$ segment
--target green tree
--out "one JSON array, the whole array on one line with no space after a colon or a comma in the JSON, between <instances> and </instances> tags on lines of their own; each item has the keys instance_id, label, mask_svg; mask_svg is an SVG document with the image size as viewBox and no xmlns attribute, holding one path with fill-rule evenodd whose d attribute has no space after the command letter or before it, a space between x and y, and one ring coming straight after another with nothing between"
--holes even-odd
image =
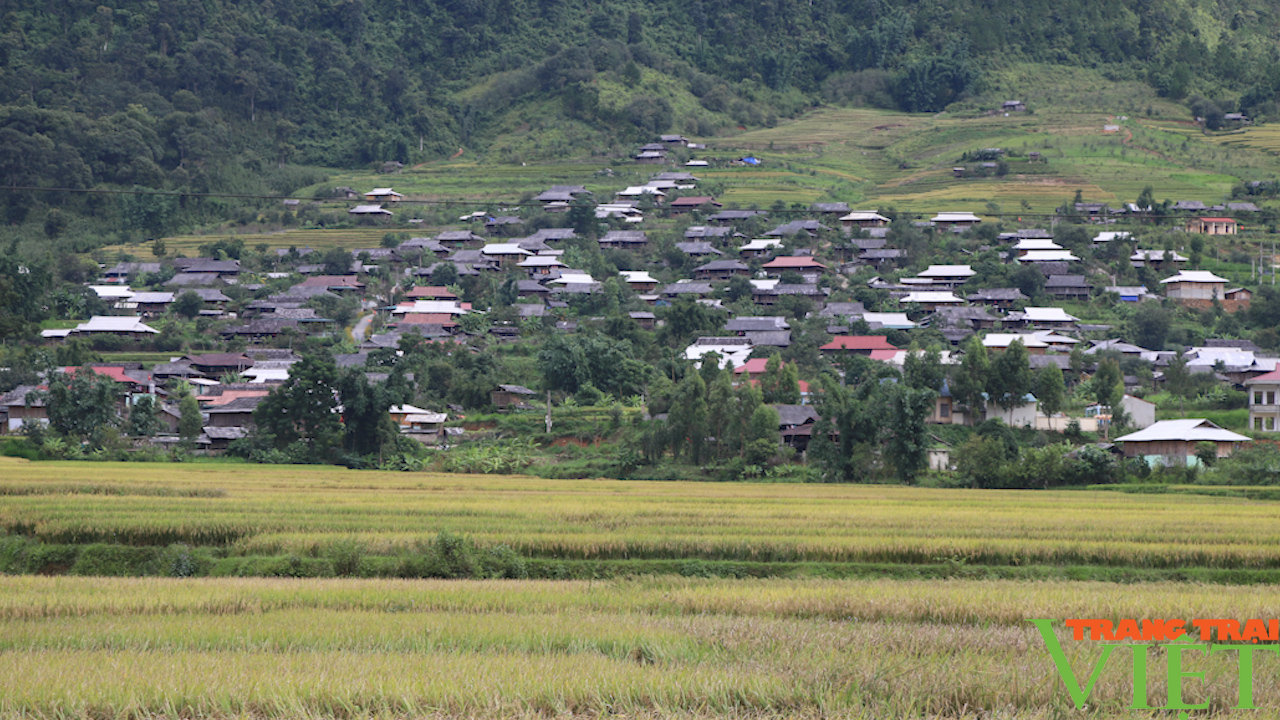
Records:
<instances>
[{"instance_id":1,"label":"green tree","mask_svg":"<svg viewBox=\"0 0 1280 720\"><path fill-rule=\"evenodd\" d=\"M651 378L653 371L651 366L635 358L631 344L624 340L618 341L593 333L571 335L552 334L537 357L545 389L576 393L581 385L590 383L600 390L618 397L639 394Z\"/></svg>"},{"instance_id":2,"label":"green tree","mask_svg":"<svg viewBox=\"0 0 1280 720\"><path fill-rule=\"evenodd\" d=\"M885 424L885 408L872 391L881 387L879 383L868 383L852 387L839 384L833 377L823 376L818 379L819 390L816 408L820 418L815 424L809 448L811 461L825 482L863 482L871 480L876 467L875 452L881 429Z\"/></svg>"},{"instance_id":3,"label":"green tree","mask_svg":"<svg viewBox=\"0 0 1280 720\"><path fill-rule=\"evenodd\" d=\"M1123 377L1118 361L1113 358L1107 358L1100 362L1091 384L1095 400L1100 405L1109 409L1118 402L1123 394Z\"/></svg>"},{"instance_id":4,"label":"green tree","mask_svg":"<svg viewBox=\"0 0 1280 720\"><path fill-rule=\"evenodd\" d=\"M436 263L430 276L432 284L436 286L450 286L455 285L458 281L458 276L457 266L453 263L448 261Z\"/></svg>"},{"instance_id":5,"label":"green tree","mask_svg":"<svg viewBox=\"0 0 1280 720\"><path fill-rule=\"evenodd\" d=\"M203 308L204 304L202 299L198 294L191 290L187 290L178 295L174 300L171 306L173 312L183 317L190 319L197 317Z\"/></svg>"},{"instance_id":6,"label":"green tree","mask_svg":"<svg viewBox=\"0 0 1280 720\"><path fill-rule=\"evenodd\" d=\"M1154 188L1150 185L1145 185L1135 203L1140 209L1144 211L1155 206L1157 204L1154 198Z\"/></svg>"},{"instance_id":7,"label":"green tree","mask_svg":"<svg viewBox=\"0 0 1280 720\"><path fill-rule=\"evenodd\" d=\"M705 458L707 432L708 428L708 409L706 399L706 385L699 373L689 372L676 388L672 406L668 416L668 424L670 429L673 455L682 456L691 463L700 464Z\"/></svg>"},{"instance_id":8,"label":"green tree","mask_svg":"<svg viewBox=\"0 0 1280 720\"><path fill-rule=\"evenodd\" d=\"M945 372L941 360L941 352L937 346L931 346L923 352L909 351L904 360L903 380L909 387L927 389L936 392L940 392L945 378Z\"/></svg>"},{"instance_id":9,"label":"green tree","mask_svg":"<svg viewBox=\"0 0 1280 720\"><path fill-rule=\"evenodd\" d=\"M774 353L766 364L766 369L760 380L760 385L765 403L778 404L799 404L801 399L799 382L798 369L794 363L783 363L780 354Z\"/></svg>"},{"instance_id":10,"label":"green tree","mask_svg":"<svg viewBox=\"0 0 1280 720\"><path fill-rule=\"evenodd\" d=\"M1028 350L1019 338L1013 342L991 362L987 380L987 387L991 400L1000 407L1008 411L1022 404L1024 396L1034 390L1034 377L1030 369Z\"/></svg>"},{"instance_id":11,"label":"green tree","mask_svg":"<svg viewBox=\"0 0 1280 720\"><path fill-rule=\"evenodd\" d=\"M974 434L954 452L954 458L957 477L973 488L987 488L1000 487L1006 461L1006 454L1002 443L996 438Z\"/></svg>"},{"instance_id":12,"label":"green tree","mask_svg":"<svg viewBox=\"0 0 1280 720\"><path fill-rule=\"evenodd\" d=\"M595 216L595 204L588 199L580 196L574 199L567 214L568 225L573 228L576 234L588 239L595 240L599 233L598 222Z\"/></svg>"},{"instance_id":13,"label":"green tree","mask_svg":"<svg viewBox=\"0 0 1280 720\"><path fill-rule=\"evenodd\" d=\"M162 430L164 425L159 416L154 396L145 395L138 398L129 409L128 422L126 431L128 435L136 437L149 437L153 436Z\"/></svg>"},{"instance_id":14,"label":"green tree","mask_svg":"<svg viewBox=\"0 0 1280 720\"><path fill-rule=\"evenodd\" d=\"M326 251L321 255L320 262L323 266L323 272L327 275L342 275L347 274L350 270L352 262L351 252L339 246Z\"/></svg>"},{"instance_id":15,"label":"green tree","mask_svg":"<svg viewBox=\"0 0 1280 720\"><path fill-rule=\"evenodd\" d=\"M22 262L12 255L0 255L0 342L34 333L40 321L48 317L47 295L52 285L52 279L43 266Z\"/></svg>"},{"instance_id":16,"label":"green tree","mask_svg":"<svg viewBox=\"0 0 1280 720\"><path fill-rule=\"evenodd\" d=\"M1124 393L1123 376L1118 361L1113 358L1108 358L1099 363L1098 369L1091 381L1094 396L1097 403L1111 411L1113 422L1117 419L1117 415L1123 414L1123 408L1119 405ZM1109 437L1110 430L1109 426L1104 436Z\"/></svg>"},{"instance_id":17,"label":"green tree","mask_svg":"<svg viewBox=\"0 0 1280 720\"><path fill-rule=\"evenodd\" d=\"M1135 344L1147 349L1159 351L1164 349L1165 344L1172 321L1171 313L1156 302L1140 303L1129 320L1130 334Z\"/></svg>"},{"instance_id":18,"label":"green tree","mask_svg":"<svg viewBox=\"0 0 1280 720\"><path fill-rule=\"evenodd\" d=\"M922 470L927 467L929 442L926 419L932 412L937 393L927 388L914 388L899 384L888 384L883 391L888 394L888 420L886 453L894 467L897 478L904 484L911 484Z\"/></svg>"},{"instance_id":19,"label":"green tree","mask_svg":"<svg viewBox=\"0 0 1280 720\"><path fill-rule=\"evenodd\" d=\"M86 441L95 446L99 445L102 431L119 424L117 405L122 395L122 390L115 381L104 375L99 375L88 365L65 373L55 373L47 379L46 404L50 428L62 436L77 442Z\"/></svg>"},{"instance_id":20,"label":"green tree","mask_svg":"<svg viewBox=\"0 0 1280 720\"><path fill-rule=\"evenodd\" d=\"M179 416L178 430L180 438L187 443L193 443L203 431L203 419L198 401L192 393L188 392L182 395L179 404Z\"/></svg>"},{"instance_id":21,"label":"green tree","mask_svg":"<svg viewBox=\"0 0 1280 720\"><path fill-rule=\"evenodd\" d=\"M53 208L48 211L45 217L44 224L44 233L51 239L56 239L62 235L66 230L70 222L67 214L56 208Z\"/></svg>"},{"instance_id":22,"label":"green tree","mask_svg":"<svg viewBox=\"0 0 1280 720\"><path fill-rule=\"evenodd\" d=\"M1164 373L1165 383L1170 393L1179 397L1188 398L1192 391L1191 375L1187 368L1187 362L1182 353L1178 352L1170 361Z\"/></svg>"},{"instance_id":23,"label":"green tree","mask_svg":"<svg viewBox=\"0 0 1280 720\"><path fill-rule=\"evenodd\" d=\"M716 456L724 457L736 451L739 438L735 437L731 430L735 424L738 403L731 382L730 373L718 372L713 382L707 385L708 428L709 436L716 438Z\"/></svg>"},{"instance_id":24,"label":"green tree","mask_svg":"<svg viewBox=\"0 0 1280 720\"><path fill-rule=\"evenodd\" d=\"M496 306L503 307L508 307L516 303L519 297L518 292L518 281L515 275L509 275L498 288L494 295L494 300Z\"/></svg>"},{"instance_id":25,"label":"green tree","mask_svg":"<svg viewBox=\"0 0 1280 720\"><path fill-rule=\"evenodd\" d=\"M713 332L722 326L722 313L695 301L686 295L679 298L666 309L662 316L666 324L659 330L659 341L668 346L684 346L694 337L702 333Z\"/></svg>"},{"instance_id":26,"label":"green tree","mask_svg":"<svg viewBox=\"0 0 1280 720\"><path fill-rule=\"evenodd\" d=\"M1190 248L1190 256L1189 260L1192 267L1198 269L1201 267L1205 243L1202 235L1196 234L1191 239L1189 244Z\"/></svg>"},{"instance_id":27,"label":"green tree","mask_svg":"<svg viewBox=\"0 0 1280 720\"><path fill-rule=\"evenodd\" d=\"M730 302L736 302L745 299L750 299L754 292L754 287L747 278L739 275L736 275L731 278L724 290L724 298Z\"/></svg>"},{"instance_id":28,"label":"green tree","mask_svg":"<svg viewBox=\"0 0 1280 720\"><path fill-rule=\"evenodd\" d=\"M284 450L297 443L306 448L306 457L313 461L327 461L333 459L343 440L342 426L337 410L338 370L332 357L327 354L306 354L302 360L291 367L288 380L268 395L253 412L257 431L263 432L277 449Z\"/></svg>"},{"instance_id":29,"label":"green tree","mask_svg":"<svg viewBox=\"0 0 1280 720\"><path fill-rule=\"evenodd\" d=\"M1046 417L1050 417L1062 409L1065 397L1065 384L1062 372L1058 365L1052 363L1047 365L1037 373L1036 382L1036 395L1039 402L1039 409Z\"/></svg>"},{"instance_id":30,"label":"green tree","mask_svg":"<svg viewBox=\"0 0 1280 720\"><path fill-rule=\"evenodd\" d=\"M761 465L777 455L780 447L780 417L778 411L768 404L762 404L755 409L749 419L744 454L745 459L749 464Z\"/></svg>"},{"instance_id":31,"label":"green tree","mask_svg":"<svg viewBox=\"0 0 1280 720\"><path fill-rule=\"evenodd\" d=\"M394 443L399 434L399 429L388 413L390 406L404 404L409 399L406 386L401 381L393 381L391 377L385 382L371 385L361 369L353 369L342 373L338 382L338 391L342 406L343 447L348 452L358 455L380 454L387 445ZM403 370L397 367L392 369L391 375L404 379Z\"/></svg>"},{"instance_id":32,"label":"green tree","mask_svg":"<svg viewBox=\"0 0 1280 720\"><path fill-rule=\"evenodd\" d=\"M953 398L958 402L969 407L970 411L968 417L971 424L973 419L981 414L985 406L985 395L990 369L990 363L987 350L978 336L974 335L964 340L963 355L960 365L956 368L950 387Z\"/></svg>"},{"instance_id":33,"label":"green tree","mask_svg":"<svg viewBox=\"0 0 1280 720\"><path fill-rule=\"evenodd\" d=\"M1085 357L1082 349L1078 345L1073 347L1068 359L1069 368L1077 380L1080 376L1083 371L1085 364Z\"/></svg>"}]
</instances>

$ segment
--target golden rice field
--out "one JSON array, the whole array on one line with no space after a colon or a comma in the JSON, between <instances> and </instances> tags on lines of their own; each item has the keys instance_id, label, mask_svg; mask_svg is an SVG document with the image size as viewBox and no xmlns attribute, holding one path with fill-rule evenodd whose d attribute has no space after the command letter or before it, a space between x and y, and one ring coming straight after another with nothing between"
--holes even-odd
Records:
<instances>
[{"instance_id":1,"label":"golden rice field","mask_svg":"<svg viewBox=\"0 0 1280 720\"><path fill-rule=\"evenodd\" d=\"M1228 498L1122 494L1098 491L979 491L880 486L656 482L352 471L333 467L208 464L34 463L5 458L0 465L0 530L54 543L92 543L221 545L241 554L313 553L337 541L357 538L369 553L401 552L444 531L468 536L481 545L507 544L525 556L583 560L672 559L902 563L970 563L988 565L1081 565L1159 568L1280 568L1280 516L1274 503Z\"/></svg>"},{"instance_id":2,"label":"golden rice field","mask_svg":"<svg viewBox=\"0 0 1280 720\"><path fill-rule=\"evenodd\" d=\"M975 718L1148 717L1127 709L1132 691L1127 657L1112 660L1100 675L1085 714L1075 710L1029 618L1275 618L1280 602L1268 588L1209 588L1172 584L732 580L652 578L603 582L135 579L0 577L0 716L18 718L115 718L616 717ZM1280 659L1258 656L1253 690L1260 709L1236 711L1235 657L1188 653L1187 672L1205 671L1205 680L1184 682L1188 702L1210 701L1214 716L1272 718L1280 711ZM1100 653L1097 644L1059 635L1078 676L1086 675ZM1163 660L1153 659L1147 692L1157 707L1165 694Z\"/></svg>"}]
</instances>

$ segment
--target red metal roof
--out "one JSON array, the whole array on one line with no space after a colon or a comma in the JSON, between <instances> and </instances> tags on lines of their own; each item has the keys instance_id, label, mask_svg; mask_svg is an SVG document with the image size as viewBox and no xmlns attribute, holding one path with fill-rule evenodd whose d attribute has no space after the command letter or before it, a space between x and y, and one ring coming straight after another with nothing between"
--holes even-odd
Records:
<instances>
[{"instance_id":1,"label":"red metal roof","mask_svg":"<svg viewBox=\"0 0 1280 720\"><path fill-rule=\"evenodd\" d=\"M826 269L827 266L817 261L812 256L781 256L761 266L765 268L800 268L813 267Z\"/></svg>"},{"instance_id":2,"label":"red metal roof","mask_svg":"<svg viewBox=\"0 0 1280 720\"><path fill-rule=\"evenodd\" d=\"M140 385L141 383L125 374L123 368L112 366L91 366L90 368L95 374L107 377L117 382ZM79 368L70 366L61 368L61 371L71 377L74 377Z\"/></svg>"},{"instance_id":3,"label":"red metal roof","mask_svg":"<svg viewBox=\"0 0 1280 720\"><path fill-rule=\"evenodd\" d=\"M1263 383L1275 382L1280 384L1280 369L1272 371L1246 380L1246 384Z\"/></svg>"},{"instance_id":4,"label":"red metal roof","mask_svg":"<svg viewBox=\"0 0 1280 720\"><path fill-rule=\"evenodd\" d=\"M1198 217L1197 219L1204 222L1221 222L1236 223L1238 222L1235 218L1213 217Z\"/></svg>"},{"instance_id":5,"label":"red metal roof","mask_svg":"<svg viewBox=\"0 0 1280 720\"><path fill-rule=\"evenodd\" d=\"M206 407L216 407L228 404L237 399L242 398L265 397L269 395L271 388L265 387L261 390L224 390L221 395L209 396L204 396L199 398Z\"/></svg>"},{"instance_id":6,"label":"red metal roof","mask_svg":"<svg viewBox=\"0 0 1280 720\"><path fill-rule=\"evenodd\" d=\"M405 313L401 319L397 321L400 324L436 324L444 326L455 326L457 324L452 315L448 313Z\"/></svg>"},{"instance_id":7,"label":"red metal roof","mask_svg":"<svg viewBox=\"0 0 1280 720\"><path fill-rule=\"evenodd\" d=\"M446 287L438 286L417 286L406 293L405 298L444 298L455 299L457 296Z\"/></svg>"},{"instance_id":8,"label":"red metal roof","mask_svg":"<svg viewBox=\"0 0 1280 720\"><path fill-rule=\"evenodd\" d=\"M831 342L818 348L822 350L886 350L894 351L898 349L889 343L886 336L835 336Z\"/></svg>"},{"instance_id":9,"label":"red metal roof","mask_svg":"<svg viewBox=\"0 0 1280 720\"><path fill-rule=\"evenodd\" d=\"M364 284L360 282L357 277L339 275L337 276L317 276L311 277L303 281L299 286L306 287L332 287L345 286L355 288L363 288Z\"/></svg>"},{"instance_id":10,"label":"red metal roof","mask_svg":"<svg viewBox=\"0 0 1280 720\"><path fill-rule=\"evenodd\" d=\"M705 196L694 196L692 197L682 197L672 201L669 205L674 206L687 206L698 207L702 205L715 202L713 197Z\"/></svg>"}]
</instances>

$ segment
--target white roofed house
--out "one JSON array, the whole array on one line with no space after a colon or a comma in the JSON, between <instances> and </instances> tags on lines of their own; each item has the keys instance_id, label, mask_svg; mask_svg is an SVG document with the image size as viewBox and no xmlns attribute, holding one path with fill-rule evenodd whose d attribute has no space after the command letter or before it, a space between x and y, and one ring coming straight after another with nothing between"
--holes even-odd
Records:
<instances>
[{"instance_id":1,"label":"white roofed house","mask_svg":"<svg viewBox=\"0 0 1280 720\"><path fill-rule=\"evenodd\" d=\"M1014 325L1020 324L1025 327L1038 330L1060 330L1073 328L1079 319L1067 313L1062 308L1054 307L1027 307L1021 311L1010 312L1005 319L1005 324Z\"/></svg>"},{"instance_id":2,"label":"white roofed house","mask_svg":"<svg viewBox=\"0 0 1280 720\"><path fill-rule=\"evenodd\" d=\"M1049 344L1032 333L992 333L986 334L982 339L984 347L990 350L1006 350L1016 341L1021 341L1030 354L1043 354Z\"/></svg>"},{"instance_id":3,"label":"white roofed house","mask_svg":"<svg viewBox=\"0 0 1280 720\"><path fill-rule=\"evenodd\" d=\"M970 212L940 212L930 219L935 227L955 232L966 230L975 226L981 222L981 218Z\"/></svg>"},{"instance_id":4,"label":"white roofed house","mask_svg":"<svg viewBox=\"0 0 1280 720\"><path fill-rule=\"evenodd\" d=\"M1238 233L1239 222L1233 218L1225 217L1195 217L1188 220L1186 224L1186 231L1190 233L1209 234L1213 235L1228 234L1233 235Z\"/></svg>"},{"instance_id":5,"label":"white roofed house","mask_svg":"<svg viewBox=\"0 0 1280 720\"><path fill-rule=\"evenodd\" d=\"M650 275L648 271L619 271L619 274L635 293L646 293L654 291L657 287L657 280Z\"/></svg>"},{"instance_id":6,"label":"white roofed house","mask_svg":"<svg viewBox=\"0 0 1280 720\"><path fill-rule=\"evenodd\" d=\"M1223 301L1225 294L1225 284L1229 281L1208 271L1191 271L1181 270L1178 274L1160 281L1166 288L1166 296L1182 304L1203 307L1211 306L1213 300Z\"/></svg>"},{"instance_id":7,"label":"white roofed house","mask_svg":"<svg viewBox=\"0 0 1280 720\"><path fill-rule=\"evenodd\" d=\"M105 335L112 335L136 340L145 339L159 334L159 331L141 322L138 317L92 316L89 321L80 324L70 331L70 335L90 337Z\"/></svg>"},{"instance_id":8,"label":"white roofed house","mask_svg":"<svg viewBox=\"0 0 1280 720\"><path fill-rule=\"evenodd\" d=\"M633 223L643 222L643 211L634 204L627 202L622 203L606 203L595 206L595 215L597 219L606 219L614 217L621 218L624 222Z\"/></svg>"},{"instance_id":9,"label":"white roofed house","mask_svg":"<svg viewBox=\"0 0 1280 720\"><path fill-rule=\"evenodd\" d=\"M1024 252L1019 256L1018 261L1031 263L1042 262L1067 262L1078 261L1079 257L1075 256L1069 250L1061 249L1056 250L1049 249L1045 250L1028 250Z\"/></svg>"},{"instance_id":10,"label":"white roofed house","mask_svg":"<svg viewBox=\"0 0 1280 720\"><path fill-rule=\"evenodd\" d=\"M873 211L853 211L839 218L844 230L849 231L855 228L887 227L890 223L890 219Z\"/></svg>"},{"instance_id":11,"label":"white roofed house","mask_svg":"<svg viewBox=\"0 0 1280 720\"><path fill-rule=\"evenodd\" d=\"M1244 381L1249 397L1249 427L1258 432L1280 432L1280 371L1274 371L1250 378Z\"/></svg>"},{"instance_id":12,"label":"white roofed house","mask_svg":"<svg viewBox=\"0 0 1280 720\"><path fill-rule=\"evenodd\" d=\"M598 239L598 243L601 248L632 249L643 249L647 246L648 240L645 231L631 231L611 230Z\"/></svg>"},{"instance_id":13,"label":"white roofed house","mask_svg":"<svg viewBox=\"0 0 1280 720\"><path fill-rule=\"evenodd\" d=\"M928 310L935 310L940 307L947 306L958 306L964 304L963 300L949 291L937 291L924 290L909 292L897 301L902 305L917 304Z\"/></svg>"},{"instance_id":14,"label":"white roofed house","mask_svg":"<svg viewBox=\"0 0 1280 720\"><path fill-rule=\"evenodd\" d=\"M514 265L535 254L523 248L517 243L490 243L481 248L481 252L484 257L497 261L501 266Z\"/></svg>"},{"instance_id":15,"label":"white roofed house","mask_svg":"<svg viewBox=\"0 0 1280 720\"><path fill-rule=\"evenodd\" d=\"M438 315L450 315L448 316L467 314L468 310L455 300L429 300L414 299L414 300L400 303L390 311L392 315L430 314Z\"/></svg>"},{"instance_id":16,"label":"white roofed house","mask_svg":"<svg viewBox=\"0 0 1280 720\"><path fill-rule=\"evenodd\" d=\"M1213 443L1218 458L1230 457L1242 442L1250 442L1250 438L1222 428L1207 419L1176 419L1160 421L1144 429L1116 438L1126 458L1141 458L1150 465L1182 465L1193 466L1199 463L1196 452L1201 442Z\"/></svg>"},{"instance_id":17,"label":"white roofed house","mask_svg":"<svg viewBox=\"0 0 1280 720\"><path fill-rule=\"evenodd\" d=\"M597 283L586 271L571 269L565 269L560 272L559 276L547 281L547 285L590 285Z\"/></svg>"},{"instance_id":18,"label":"white roofed house","mask_svg":"<svg viewBox=\"0 0 1280 720\"><path fill-rule=\"evenodd\" d=\"M782 245L782 240L777 238L752 239L751 241L738 248L740 256L747 258L758 257L767 255L780 249Z\"/></svg>"},{"instance_id":19,"label":"white roofed house","mask_svg":"<svg viewBox=\"0 0 1280 720\"><path fill-rule=\"evenodd\" d=\"M667 195L661 189L647 186L631 186L615 193L616 197L621 198L639 198L645 195L653 196L655 203L659 203Z\"/></svg>"},{"instance_id":20,"label":"white roofed house","mask_svg":"<svg viewBox=\"0 0 1280 720\"><path fill-rule=\"evenodd\" d=\"M694 268L695 277L700 280L727 280L735 276L749 277L751 273L750 267L741 261L742 260L713 260Z\"/></svg>"},{"instance_id":21,"label":"white roofed house","mask_svg":"<svg viewBox=\"0 0 1280 720\"><path fill-rule=\"evenodd\" d=\"M367 201L379 203L396 202L403 200L404 196L390 188L377 188L365 193L364 197Z\"/></svg>"},{"instance_id":22,"label":"white roofed house","mask_svg":"<svg viewBox=\"0 0 1280 720\"><path fill-rule=\"evenodd\" d=\"M685 350L685 358L694 362L697 367L701 367L704 356L715 353L720 357L720 367L731 370L746 363L755 345L749 337L700 337Z\"/></svg>"},{"instance_id":23,"label":"white roofed house","mask_svg":"<svg viewBox=\"0 0 1280 720\"><path fill-rule=\"evenodd\" d=\"M1130 263L1132 267L1139 268L1150 265L1163 267L1167 263L1183 264L1187 262L1188 258L1174 251L1147 249L1138 249L1130 257Z\"/></svg>"},{"instance_id":24,"label":"white roofed house","mask_svg":"<svg viewBox=\"0 0 1280 720\"><path fill-rule=\"evenodd\" d=\"M117 309L125 309L130 307L131 299L135 293L130 287L121 285L90 285L89 287L101 300Z\"/></svg>"},{"instance_id":25,"label":"white roofed house","mask_svg":"<svg viewBox=\"0 0 1280 720\"><path fill-rule=\"evenodd\" d=\"M394 214L391 211L383 208L380 204L366 204L362 205L358 205L348 210L349 215L369 216L373 217L382 216L390 216Z\"/></svg>"},{"instance_id":26,"label":"white roofed house","mask_svg":"<svg viewBox=\"0 0 1280 720\"><path fill-rule=\"evenodd\" d=\"M926 280L931 284L944 286L952 288L962 284L977 273L970 265L931 265L924 271L918 274L918 278Z\"/></svg>"},{"instance_id":27,"label":"white roofed house","mask_svg":"<svg viewBox=\"0 0 1280 720\"><path fill-rule=\"evenodd\" d=\"M389 407L388 412L399 428L401 433L408 437L426 444L437 444L445 438L444 425L448 418L447 413L437 413L407 405Z\"/></svg>"},{"instance_id":28,"label":"white roofed house","mask_svg":"<svg viewBox=\"0 0 1280 720\"><path fill-rule=\"evenodd\" d=\"M872 329L912 329L918 327L917 323L910 321L905 313L875 312L864 312L861 317Z\"/></svg>"},{"instance_id":29,"label":"white roofed house","mask_svg":"<svg viewBox=\"0 0 1280 720\"><path fill-rule=\"evenodd\" d=\"M1031 251L1058 250L1063 249L1062 246L1053 241L1051 238L1021 238L1012 248L1021 255Z\"/></svg>"},{"instance_id":30,"label":"white roofed house","mask_svg":"<svg viewBox=\"0 0 1280 720\"><path fill-rule=\"evenodd\" d=\"M554 269L567 267L559 258L554 256L537 255L525 259L519 262L517 266L527 271L531 277L533 276L550 274Z\"/></svg>"},{"instance_id":31,"label":"white roofed house","mask_svg":"<svg viewBox=\"0 0 1280 720\"><path fill-rule=\"evenodd\" d=\"M1083 275L1053 275L1046 279L1045 289L1047 293L1057 298L1064 298L1082 300L1087 300L1091 293L1091 287Z\"/></svg>"},{"instance_id":32,"label":"white roofed house","mask_svg":"<svg viewBox=\"0 0 1280 720\"><path fill-rule=\"evenodd\" d=\"M135 294L130 298L130 302L135 305L135 310L143 317L148 317L163 314L166 310L169 304L175 300L175 292L140 292Z\"/></svg>"}]
</instances>

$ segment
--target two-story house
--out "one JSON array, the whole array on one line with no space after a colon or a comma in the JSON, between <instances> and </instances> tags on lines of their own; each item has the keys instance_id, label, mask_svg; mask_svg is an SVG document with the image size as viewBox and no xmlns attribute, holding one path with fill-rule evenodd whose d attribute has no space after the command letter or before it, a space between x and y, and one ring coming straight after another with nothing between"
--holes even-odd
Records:
<instances>
[{"instance_id":1,"label":"two-story house","mask_svg":"<svg viewBox=\"0 0 1280 720\"><path fill-rule=\"evenodd\" d=\"M1249 427L1256 431L1275 432L1280 430L1280 370L1277 370L1247 379L1244 383L1248 391L1249 401Z\"/></svg>"}]
</instances>

